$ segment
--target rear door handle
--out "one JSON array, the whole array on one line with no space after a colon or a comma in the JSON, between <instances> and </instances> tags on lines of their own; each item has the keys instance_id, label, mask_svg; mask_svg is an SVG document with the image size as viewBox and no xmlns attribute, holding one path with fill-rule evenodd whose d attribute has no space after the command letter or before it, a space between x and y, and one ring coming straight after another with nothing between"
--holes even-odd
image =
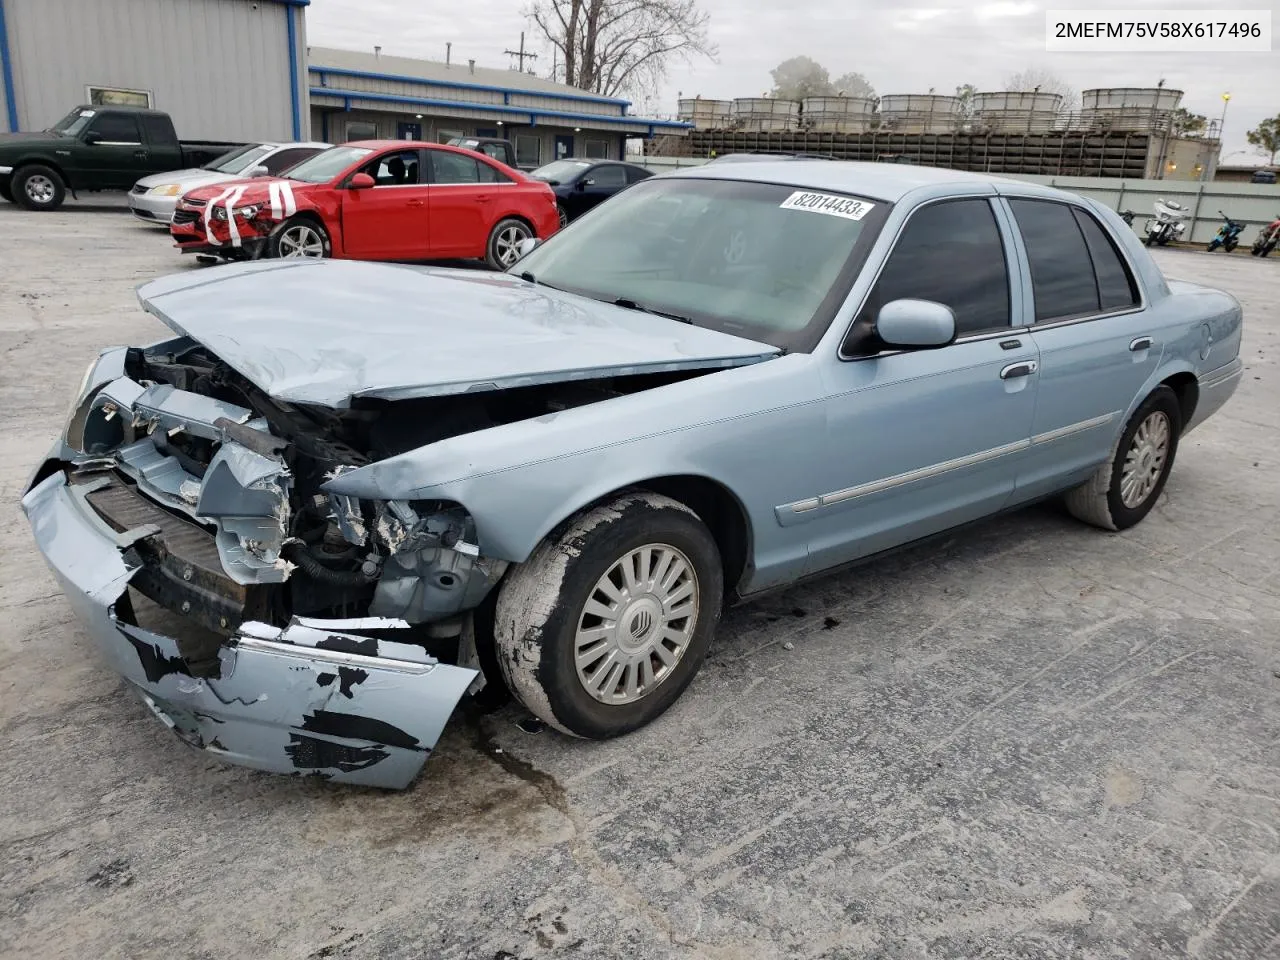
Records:
<instances>
[{"instance_id":1,"label":"rear door handle","mask_svg":"<svg viewBox=\"0 0 1280 960\"><path fill-rule=\"evenodd\" d=\"M1153 338L1146 336L1133 339L1129 345L1130 352L1137 352L1148 349L1153 345Z\"/></svg>"},{"instance_id":2,"label":"rear door handle","mask_svg":"<svg viewBox=\"0 0 1280 960\"><path fill-rule=\"evenodd\" d=\"M1006 380L1033 375L1038 370L1038 363L1033 360L1029 360L1008 365L1003 368L1000 373L1001 379Z\"/></svg>"}]
</instances>

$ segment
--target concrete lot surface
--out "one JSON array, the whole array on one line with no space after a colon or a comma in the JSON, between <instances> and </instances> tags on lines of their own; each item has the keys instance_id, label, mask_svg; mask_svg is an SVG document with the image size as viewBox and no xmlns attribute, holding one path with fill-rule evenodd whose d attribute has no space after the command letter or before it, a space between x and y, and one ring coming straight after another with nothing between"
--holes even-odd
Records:
<instances>
[{"instance_id":1,"label":"concrete lot surface","mask_svg":"<svg viewBox=\"0 0 1280 960\"><path fill-rule=\"evenodd\" d=\"M1186 440L1159 508L1138 528L1113 536L1080 525L1052 506L1033 509L731 612L701 674L680 703L657 724L622 740L598 745L517 728L518 710L455 718L420 780L404 794L364 791L228 768L181 745L101 664L40 560L17 504L25 477L55 437L84 366L101 345L157 339L166 332L135 305L133 286L163 273L192 268L157 234L112 206L32 215L0 203L0 410L0 790L0 956L31 958L561 958L1068 958L1280 958L1280 276L1280 261L1157 250L1166 274L1229 288L1246 306L1243 385L1227 409Z\"/></svg>"}]
</instances>

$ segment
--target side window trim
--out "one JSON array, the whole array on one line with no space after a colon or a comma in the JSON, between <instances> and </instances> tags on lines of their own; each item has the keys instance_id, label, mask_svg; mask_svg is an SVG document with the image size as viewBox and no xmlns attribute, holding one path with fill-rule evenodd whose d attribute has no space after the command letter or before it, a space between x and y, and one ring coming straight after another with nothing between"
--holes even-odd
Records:
<instances>
[{"instance_id":1,"label":"side window trim","mask_svg":"<svg viewBox=\"0 0 1280 960\"><path fill-rule=\"evenodd\" d=\"M1000 237L1009 286L1010 326L958 336L954 342L943 350L958 344L1007 337L1011 334L1028 332L1029 325L1017 322L1019 315L1015 310L1015 304L1022 305L1025 295L1020 282L1023 265L1019 260L1021 248L1021 238L1001 197L990 193L958 194L926 200L913 208L897 228L886 254L878 265L865 293L857 303L839 341L836 358L843 362L859 362L909 352L905 350L892 349L862 356L847 356L844 347L868 300L876 288L882 274L912 219L921 211L940 203L970 200L986 201L992 212Z\"/></svg>"},{"instance_id":2,"label":"side window trim","mask_svg":"<svg viewBox=\"0 0 1280 960\"><path fill-rule=\"evenodd\" d=\"M1062 199L1011 194L998 197L996 206L1003 210L1011 226L1019 257L1019 272L1022 276L1025 297L1024 322L1020 329L1031 332L1105 319L1140 312L1147 308L1146 291L1122 243L1116 242L1110 229L1085 206ZM1057 318L1037 323L1034 317L1034 292L1030 272L1030 260L1020 231L1008 202L1013 199L1028 200L1064 205L1069 208L1075 216L1081 214L1092 217L1113 244L1123 266L1137 291L1137 303L1131 306ZM1099 281L1094 267L1095 285Z\"/></svg>"}]
</instances>

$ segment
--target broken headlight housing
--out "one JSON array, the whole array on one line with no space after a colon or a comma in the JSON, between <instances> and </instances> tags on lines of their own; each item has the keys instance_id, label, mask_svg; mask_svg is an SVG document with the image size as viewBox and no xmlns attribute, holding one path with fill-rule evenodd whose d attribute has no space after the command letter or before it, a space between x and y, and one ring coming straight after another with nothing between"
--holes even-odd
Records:
<instances>
[{"instance_id":1,"label":"broken headlight housing","mask_svg":"<svg viewBox=\"0 0 1280 960\"><path fill-rule=\"evenodd\" d=\"M260 204L252 204L235 208L234 212L236 216L247 220L255 218L262 208ZM213 220L222 221L227 221L227 208L224 206L214 207L211 215Z\"/></svg>"}]
</instances>

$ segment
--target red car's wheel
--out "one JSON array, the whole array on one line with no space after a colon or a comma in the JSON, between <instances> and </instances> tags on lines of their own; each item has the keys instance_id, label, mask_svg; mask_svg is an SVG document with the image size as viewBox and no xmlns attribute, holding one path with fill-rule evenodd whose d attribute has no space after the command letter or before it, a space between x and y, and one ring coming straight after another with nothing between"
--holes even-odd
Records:
<instances>
[{"instance_id":1,"label":"red car's wheel","mask_svg":"<svg viewBox=\"0 0 1280 960\"><path fill-rule=\"evenodd\" d=\"M520 259L520 246L523 241L534 236L532 228L524 221L513 218L508 218L500 221L492 230L486 249L486 261L492 269L501 271L506 269Z\"/></svg>"},{"instance_id":2,"label":"red car's wheel","mask_svg":"<svg viewBox=\"0 0 1280 960\"><path fill-rule=\"evenodd\" d=\"M308 218L295 217L281 224L272 234L269 241L269 254L274 258L324 258L330 256L331 252L330 240L326 230L321 224Z\"/></svg>"}]
</instances>

